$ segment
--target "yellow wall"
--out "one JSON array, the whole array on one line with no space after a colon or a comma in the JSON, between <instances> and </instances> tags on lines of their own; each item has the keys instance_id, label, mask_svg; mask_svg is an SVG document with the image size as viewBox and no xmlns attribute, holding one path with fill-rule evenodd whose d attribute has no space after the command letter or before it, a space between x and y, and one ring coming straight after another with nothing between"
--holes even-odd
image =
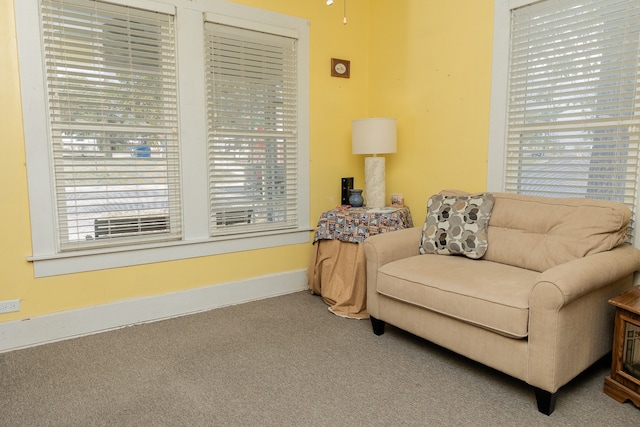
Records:
<instances>
[{"instance_id":1,"label":"yellow wall","mask_svg":"<svg viewBox=\"0 0 640 427\"><path fill-rule=\"evenodd\" d=\"M471 191L483 191L486 186L493 21L493 0L414 0L389 2L372 1L371 19L370 103L370 112L373 116L382 115L395 116L398 120L398 153L387 156L387 193L404 193L406 202L411 208L415 224L422 224L426 214L426 202L429 196L445 188L456 188Z\"/></svg>"},{"instance_id":2,"label":"yellow wall","mask_svg":"<svg viewBox=\"0 0 640 427\"><path fill-rule=\"evenodd\" d=\"M387 155L387 192L403 192L418 225L426 213L427 196L446 186L481 191L485 186L489 101L493 1L377 0L348 0L348 25L342 25L342 0L329 7L321 0L235 0L235 2L301 17L310 20L311 54L310 225L314 225L320 212L340 204L339 177L355 176L357 186L363 186L363 157L351 155L350 128L352 118L390 116L398 118L398 154ZM20 0L0 0L0 127L3 153L0 162L0 300L21 299L21 312L0 314L1 322L143 296L156 295L281 272L306 268L311 248L309 244L100 271L36 279L26 257L31 254L31 242L13 3ZM351 79L331 78L329 66L331 56L351 60Z\"/></svg>"}]
</instances>

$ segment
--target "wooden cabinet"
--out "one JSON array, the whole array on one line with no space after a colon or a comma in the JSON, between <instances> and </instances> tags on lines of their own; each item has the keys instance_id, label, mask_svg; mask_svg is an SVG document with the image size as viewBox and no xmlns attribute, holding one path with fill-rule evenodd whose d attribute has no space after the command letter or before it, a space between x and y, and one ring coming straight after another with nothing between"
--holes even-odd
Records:
<instances>
[{"instance_id":1,"label":"wooden cabinet","mask_svg":"<svg viewBox=\"0 0 640 427\"><path fill-rule=\"evenodd\" d=\"M634 286L628 291L616 297L612 298L609 302L616 307L614 338L613 342L611 375L605 378L604 387L605 394L620 402L630 401L640 408L640 286Z\"/></svg>"}]
</instances>

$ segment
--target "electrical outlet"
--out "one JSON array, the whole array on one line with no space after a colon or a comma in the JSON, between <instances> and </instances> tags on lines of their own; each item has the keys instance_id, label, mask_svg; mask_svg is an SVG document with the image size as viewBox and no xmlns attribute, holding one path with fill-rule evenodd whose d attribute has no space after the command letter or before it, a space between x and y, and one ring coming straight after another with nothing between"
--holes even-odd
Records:
<instances>
[{"instance_id":1,"label":"electrical outlet","mask_svg":"<svg viewBox=\"0 0 640 427\"><path fill-rule=\"evenodd\" d=\"M0 301L0 313L5 313L16 312L20 311L20 300L7 300L5 301Z\"/></svg>"}]
</instances>

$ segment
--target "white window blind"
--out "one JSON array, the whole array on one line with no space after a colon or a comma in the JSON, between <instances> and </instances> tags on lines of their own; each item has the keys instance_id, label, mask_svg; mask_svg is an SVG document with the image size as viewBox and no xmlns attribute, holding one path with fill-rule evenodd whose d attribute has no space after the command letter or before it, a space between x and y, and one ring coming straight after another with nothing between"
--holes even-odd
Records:
<instances>
[{"instance_id":1,"label":"white window blind","mask_svg":"<svg viewBox=\"0 0 640 427\"><path fill-rule=\"evenodd\" d=\"M53 159L58 238L60 251L176 239L181 237L181 221L178 161L176 63L174 41L174 17L169 14L89 0L43 0L41 5L52 154Z\"/></svg>"},{"instance_id":2,"label":"white window blind","mask_svg":"<svg viewBox=\"0 0 640 427\"><path fill-rule=\"evenodd\" d=\"M640 119L638 108L640 25L640 0L564 1L546 0L512 11L508 121L505 190L525 194L561 197L584 197L622 202L635 211L638 168Z\"/></svg>"},{"instance_id":3,"label":"white window blind","mask_svg":"<svg viewBox=\"0 0 640 427\"><path fill-rule=\"evenodd\" d=\"M208 99L208 147L210 206L210 228L212 236L284 229L296 227L298 222L297 201L298 186L297 89L296 38L207 22L205 28L206 67Z\"/></svg>"}]
</instances>

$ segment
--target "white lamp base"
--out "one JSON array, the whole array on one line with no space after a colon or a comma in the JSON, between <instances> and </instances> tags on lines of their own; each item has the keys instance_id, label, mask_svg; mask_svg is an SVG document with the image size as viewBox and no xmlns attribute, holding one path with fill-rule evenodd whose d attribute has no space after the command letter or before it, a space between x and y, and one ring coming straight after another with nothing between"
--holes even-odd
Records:
<instances>
[{"instance_id":1,"label":"white lamp base","mask_svg":"<svg viewBox=\"0 0 640 427\"><path fill-rule=\"evenodd\" d=\"M380 208L385 206L386 199L385 178L385 157L365 157L365 196L366 206L369 208Z\"/></svg>"}]
</instances>

